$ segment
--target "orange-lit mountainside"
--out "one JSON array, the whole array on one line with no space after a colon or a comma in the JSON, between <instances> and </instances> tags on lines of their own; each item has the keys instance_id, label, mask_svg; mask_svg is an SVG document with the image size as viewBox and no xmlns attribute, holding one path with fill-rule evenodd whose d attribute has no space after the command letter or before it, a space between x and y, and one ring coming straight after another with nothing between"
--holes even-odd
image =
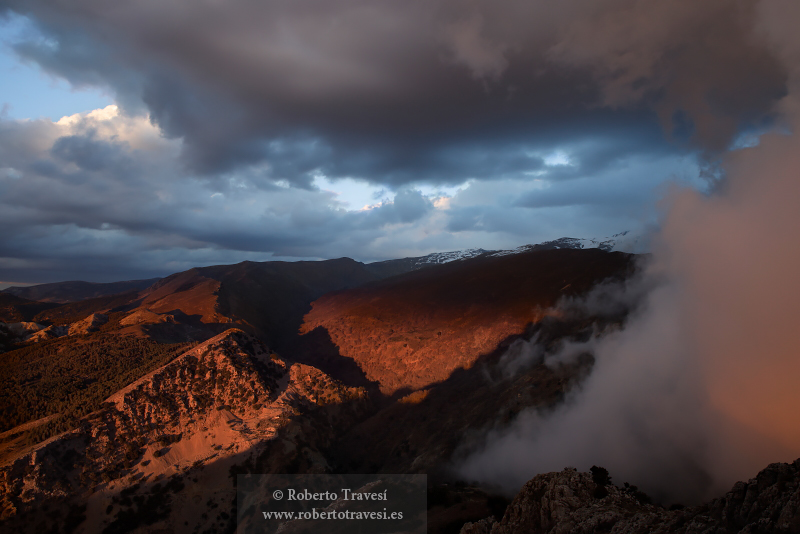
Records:
<instances>
[{"instance_id":1,"label":"orange-lit mountainside","mask_svg":"<svg viewBox=\"0 0 800 534\"><path fill-rule=\"evenodd\" d=\"M506 252L482 251L365 264L346 258L314 262L252 262L191 269L159 280L111 284L53 284L0 293L0 526L3 532L141 533L146 532L235 532L235 479L241 473L428 473L428 531L437 533L504 532L736 532L758 523L759 532L792 532L798 525L798 465L775 464L722 498L700 507L666 510L631 486L616 488L601 468L590 474L570 470L537 476L511 501L494 490L460 480L450 466L474 436L510 424L524 408L552 409L590 373L595 357L588 351L554 366L536 357L508 371L522 340L536 339L544 354L554 353L567 341L580 341L622 327L627 314L565 313L563 303L579 298L602 283L621 282L635 275L643 257L600 249L583 249L555 242Z\"/></svg>"}]
</instances>

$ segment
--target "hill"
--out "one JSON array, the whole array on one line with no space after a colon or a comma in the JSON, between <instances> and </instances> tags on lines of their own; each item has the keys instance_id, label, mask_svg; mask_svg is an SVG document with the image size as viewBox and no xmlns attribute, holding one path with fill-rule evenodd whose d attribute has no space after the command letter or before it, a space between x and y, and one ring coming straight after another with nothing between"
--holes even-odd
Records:
<instances>
[{"instance_id":1,"label":"hill","mask_svg":"<svg viewBox=\"0 0 800 534\"><path fill-rule=\"evenodd\" d=\"M30 286L14 286L7 288L2 292L33 301L55 303L65 303L135 291L143 290L159 280L159 278L125 281L109 283L96 283L80 281L72 281L41 284Z\"/></svg>"},{"instance_id":2,"label":"hill","mask_svg":"<svg viewBox=\"0 0 800 534\"><path fill-rule=\"evenodd\" d=\"M233 324L253 333L272 346L279 346L295 334L312 301L328 292L354 287L376 279L363 264L347 258L333 260L310 262L244 262L232 265L198 268L166 277L140 294L141 302L120 322L127 325L139 324L155 336L175 330L172 324L181 323L197 326L207 333L223 330Z\"/></svg>"},{"instance_id":3,"label":"hill","mask_svg":"<svg viewBox=\"0 0 800 534\"><path fill-rule=\"evenodd\" d=\"M335 428L345 427L366 408L366 392L343 386L317 370L278 357L259 341L241 331L232 329L203 343L110 396L101 409L80 420L77 427L0 466L0 518L5 528L20 532L66 532L83 523L82 531L115 533L160 530L233 531L234 474L239 470L254 472L317 472L329 469L319 451L329 446Z\"/></svg>"},{"instance_id":4,"label":"hill","mask_svg":"<svg viewBox=\"0 0 800 534\"><path fill-rule=\"evenodd\" d=\"M542 319L560 298L585 292L596 283L610 277L626 277L633 269L632 256L622 253L610 253L597 250L549 249L499 256L482 256L429 267L350 290L330 293L313 302L311 311L306 315L301 331L307 334L323 328L343 357L354 360L370 380L379 383L381 390L388 394L404 389L418 389L445 380L456 368L469 368L480 356L492 353L505 338L524 333L527 326Z\"/></svg>"},{"instance_id":5,"label":"hill","mask_svg":"<svg viewBox=\"0 0 800 534\"><path fill-rule=\"evenodd\" d=\"M37 314L41 312L58 306L57 304L40 302L33 301L7 293L0 292L0 321L5 323L26 322L32 321Z\"/></svg>"}]
</instances>

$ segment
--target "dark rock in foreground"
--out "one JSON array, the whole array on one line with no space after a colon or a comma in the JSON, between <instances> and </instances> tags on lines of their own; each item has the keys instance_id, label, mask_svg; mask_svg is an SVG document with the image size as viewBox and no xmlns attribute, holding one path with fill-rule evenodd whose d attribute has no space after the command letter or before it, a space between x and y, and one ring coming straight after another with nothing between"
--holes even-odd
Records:
<instances>
[{"instance_id":1,"label":"dark rock in foreground","mask_svg":"<svg viewBox=\"0 0 800 534\"><path fill-rule=\"evenodd\" d=\"M619 488L610 484L602 485L597 483L597 474L580 473L573 469L538 475L525 485L509 506L499 524L490 518L474 523L468 523L461 529L461 534L528 534L538 533L559 534L587 534L601 532L617 534L679 533L720 534L745 533L749 534L800 533L800 458L791 464L777 463L771 464L748 482L737 482L725 496L699 506L678 510L669 510L646 503L646 497L632 487Z\"/></svg>"}]
</instances>

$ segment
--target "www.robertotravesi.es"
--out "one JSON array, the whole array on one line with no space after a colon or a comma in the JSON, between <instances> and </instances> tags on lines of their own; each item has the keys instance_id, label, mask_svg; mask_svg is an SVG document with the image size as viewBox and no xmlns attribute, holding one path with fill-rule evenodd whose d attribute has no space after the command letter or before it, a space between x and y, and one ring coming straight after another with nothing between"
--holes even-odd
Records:
<instances>
[{"instance_id":1,"label":"www.robertotravesi.es","mask_svg":"<svg viewBox=\"0 0 800 534\"><path fill-rule=\"evenodd\" d=\"M403 512L387 512L385 508L380 512L373 511L325 510L319 511L313 507L311 511L289 512L291 511L267 512L262 512L264 519L280 519L284 520L305 519L323 519L376 520L399 520L403 519Z\"/></svg>"},{"instance_id":2,"label":"www.robertotravesi.es","mask_svg":"<svg viewBox=\"0 0 800 534\"><path fill-rule=\"evenodd\" d=\"M396 520L403 520L403 511L388 512L386 508L381 511L362 511L317 509L313 507L311 511L282 511L262 512L264 519L280 519L284 520L303 519L349 519L362 520L366 519L379 520L383 519ZM388 501L388 489L381 492L355 492L347 488L340 489L341 495L331 491L319 492L310 492L306 489L299 491L289 487L286 497L286 501L327 501L331 502L338 501ZM283 492L279 490L273 493L275 500L282 500Z\"/></svg>"}]
</instances>

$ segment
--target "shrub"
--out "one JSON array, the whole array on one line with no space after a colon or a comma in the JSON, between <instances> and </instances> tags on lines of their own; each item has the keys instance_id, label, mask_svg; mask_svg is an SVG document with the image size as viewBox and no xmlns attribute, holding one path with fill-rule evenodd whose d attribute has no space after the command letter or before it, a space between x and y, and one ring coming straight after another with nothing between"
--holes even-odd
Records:
<instances>
[{"instance_id":1,"label":"shrub","mask_svg":"<svg viewBox=\"0 0 800 534\"><path fill-rule=\"evenodd\" d=\"M596 466L592 466L590 470L592 474L593 481L596 485L594 492L594 497L600 499L606 497L608 494L608 490L604 487L611 484L611 479L607 470L604 468Z\"/></svg>"}]
</instances>

